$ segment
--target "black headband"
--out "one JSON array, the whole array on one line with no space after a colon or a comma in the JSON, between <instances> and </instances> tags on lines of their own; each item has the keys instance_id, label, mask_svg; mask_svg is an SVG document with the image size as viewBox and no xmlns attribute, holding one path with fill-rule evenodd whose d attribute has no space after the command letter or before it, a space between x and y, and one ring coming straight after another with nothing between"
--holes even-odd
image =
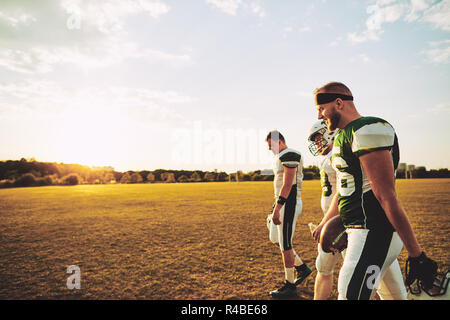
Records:
<instances>
[{"instance_id":1,"label":"black headband","mask_svg":"<svg viewBox=\"0 0 450 320\"><path fill-rule=\"evenodd\" d=\"M318 93L315 97L316 106L317 105L319 105L328 103L333 101L339 98L343 100L348 100L353 101L353 96L346 95L333 93Z\"/></svg>"}]
</instances>

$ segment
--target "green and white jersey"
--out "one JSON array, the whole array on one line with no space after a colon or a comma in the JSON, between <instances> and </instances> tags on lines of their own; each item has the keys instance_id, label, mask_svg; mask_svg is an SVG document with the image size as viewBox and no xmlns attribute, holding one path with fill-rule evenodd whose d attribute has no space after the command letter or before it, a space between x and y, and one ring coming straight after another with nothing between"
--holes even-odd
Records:
<instances>
[{"instance_id":1,"label":"green and white jersey","mask_svg":"<svg viewBox=\"0 0 450 320\"><path fill-rule=\"evenodd\" d=\"M290 148L286 148L274 157L273 169L274 175L274 194L276 199L279 196L283 183L284 166L291 168L297 168L296 173L296 177L294 181L294 185L296 185L297 191L297 200L301 197L302 184L303 176L303 160L300 152Z\"/></svg>"},{"instance_id":2,"label":"green and white jersey","mask_svg":"<svg viewBox=\"0 0 450 320\"><path fill-rule=\"evenodd\" d=\"M337 175L337 189L339 200L339 212L345 226L355 228L393 230L392 226L387 218L385 213L372 191L370 184L361 166L359 156L378 150L390 150L395 170L397 168L399 160L399 150L397 137L393 128L389 123L382 119L374 117L362 117L351 122L344 128L340 130L335 138L332 153L332 163Z\"/></svg>"},{"instance_id":3,"label":"green and white jersey","mask_svg":"<svg viewBox=\"0 0 450 320\"><path fill-rule=\"evenodd\" d=\"M319 161L320 179L322 192L321 201L321 206L322 210L325 214L330 206L333 198L336 192L336 173L333 167L331 162L332 152L330 152L326 155L321 157Z\"/></svg>"}]
</instances>

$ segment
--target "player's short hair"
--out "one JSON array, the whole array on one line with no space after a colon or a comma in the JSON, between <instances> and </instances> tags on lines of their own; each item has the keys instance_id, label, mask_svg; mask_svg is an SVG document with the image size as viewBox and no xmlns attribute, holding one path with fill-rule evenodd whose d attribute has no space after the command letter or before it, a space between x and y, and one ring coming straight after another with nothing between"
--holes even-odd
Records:
<instances>
[{"instance_id":1,"label":"player's short hair","mask_svg":"<svg viewBox=\"0 0 450 320\"><path fill-rule=\"evenodd\" d=\"M329 82L323 86L314 90L314 94L316 94L320 91L326 93L334 93L352 96L352 93L348 87L344 84L340 82Z\"/></svg>"},{"instance_id":2,"label":"player's short hair","mask_svg":"<svg viewBox=\"0 0 450 320\"><path fill-rule=\"evenodd\" d=\"M279 140L280 140L284 143L285 143L285 139L283 135L277 130L272 130L274 131L270 131L266 137L266 143L270 139L276 142Z\"/></svg>"}]
</instances>

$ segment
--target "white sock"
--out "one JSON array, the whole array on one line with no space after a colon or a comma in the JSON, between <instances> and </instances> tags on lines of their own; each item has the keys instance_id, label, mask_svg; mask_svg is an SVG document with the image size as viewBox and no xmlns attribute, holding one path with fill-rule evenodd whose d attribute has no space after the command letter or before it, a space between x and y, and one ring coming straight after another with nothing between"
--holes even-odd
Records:
<instances>
[{"instance_id":1,"label":"white sock","mask_svg":"<svg viewBox=\"0 0 450 320\"><path fill-rule=\"evenodd\" d=\"M303 264L303 262L298 255L294 249L293 251L295 260L294 261L294 266L299 266Z\"/></svg>"},{"instance_id":2,"label":"white sock","mask_svg":"<svg viewBox=\"0 0 450 320\"><path fill-rule=\"evenodd\" d=\"M295 268L293 267L291 268L285 268L285 279L292 284L295 282Z\"/></svg>"}]
</instances>

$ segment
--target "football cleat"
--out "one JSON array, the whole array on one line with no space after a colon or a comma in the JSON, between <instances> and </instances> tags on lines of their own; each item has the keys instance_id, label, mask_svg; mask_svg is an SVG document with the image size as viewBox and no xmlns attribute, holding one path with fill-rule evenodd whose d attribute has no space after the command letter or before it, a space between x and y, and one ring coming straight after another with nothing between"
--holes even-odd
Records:
<instances>
[{"instance_id":1,"label":"football cleat","mask_svg":"<svg viewBox=\"0 0 450 320\"><path fill-rule=\"evenodd\" d=\"M305 264L295 268L298 274L294 284L297 285L298 285L302 282L312 273L312 269L308 266Z\"/></svg>"},{"instance_id":2,"label":"football cleat","mask_svg":"<svg viewBox=\"0 0 450 320\"><path fill-rule=\"evenodd\" d=\"M290 298L294 298L298 297L297 289L295 284L290 283L286 280L283 285L280 289L274 290L269 293L272 297L277 299Z\"/></svg>"}]
</instances>

